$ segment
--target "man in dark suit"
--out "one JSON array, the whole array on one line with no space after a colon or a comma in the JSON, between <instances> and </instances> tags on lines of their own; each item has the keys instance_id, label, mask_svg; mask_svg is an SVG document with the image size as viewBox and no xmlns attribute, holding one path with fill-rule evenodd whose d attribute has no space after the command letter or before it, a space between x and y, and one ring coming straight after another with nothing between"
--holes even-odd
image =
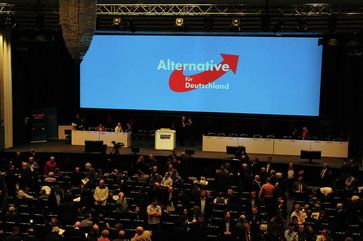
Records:
<instances>
[{"instance_id":1,"label":"man in dark suit","mask_svg":"<svg viewBox=\"0 0 363 241\"><path fill-rule=\"evenodd\" d=\"M51 192L49 196L49 202L50 208L54 211L58 211L58 207L63 203L64 197L64 192L62 188L58 185L53 188L52 188Z\"/></svg>"},{"instance_id":2,"label":"man in dark suit","mask_svg":"<svg viewBox=\"0 0 363 241\"><path fill-rule=\"evenodd\" d=\"M27 162L22 162L21 164L21 168L19 172L19 181L20 189L23 189L25 187L30 187L30 185L32 182L32 173L30 168L29 167Z\"/></svg>"},{"instance_id":3,"label":"man in dark suit","mask_svg":"<svg viewBox=\"0 0 363 241\"><path fill-rule=\"evenodd\" d=\"M260 175L259 177L259 175L255 175L255 177L252 183L251 187L251 191L256 191L254 192L259 193L261 189Z\"/></svg>"},{"instance_id":4,"label":"man in dark suit","mask_svg":"<svg viewBox=\"0 0 363 241\"><path fill-rule=\"evenodd\" d=\"M196 205L200 207L200 210L201 214L204 218L204 220L207 220L209 218L212 208L211 201L209 197L208 198L207 193L205 190L201 190L199 199L197 200Z\"/></svg>"},{"instance_id":5,"label":"man in dark suit","mask_svg":"<svg viewBox=\"0 0 363 241\"><path fill-rule=\"evenodd\" d=\"M323 165L323 168L320 173L320 186L325 187L330 187L332 186L333 176L332 170L330 169L329 164L325 162Z\"/></svg>"},{"instance_id":6,"label":"man in dark suit","mask_svg":"<svg viewBox=\"0 0 363 241\"><path fill-rule=\"evenodd\" d=\"M220 240L225 240L225 241L234 239L233 238L234 228L234 222L231 218L231 215L229 211L228 210L225 214L225 217L222 224L220 226Z\"/></svg>"},{"instance_id":7,"label":"man in dark suit","mask_svg":"<svg viewBox=\"0 0 363 241\"><path fill-rule=\"evenodd\" d=\"M333 220L331 224L331 230L335 232L341 231L345 230L346 226L346 222L347 218L346 217L346 213L343 207L343 203L337 203L336 208L335 218Z\"/></svg>"},{"instance_id":8,"label":"man in dark suit","mask_svg":"<svg viewBox=\"0 0 363 241\"><path fill-rule=\"evenodd\" d=\"M272 162L272 158L270 157L268 157L267 160L265 168L266 168L266 172L269 174L271 171L272 170L274 169Z\"/></svg>"},{"instance_id":9,"label":"man in dark suit","mask_svg":"<svg viewBox=\"0 0 363 241\"><path fill-rule=\"evenodd\" d=\"M303 176L299 174L298 179L293 185L293 192L295 195L295 200L300 200L302 201L306 199L307 187L306 183L303 182Z\"/></svg>"},{"instance_id":10,"label":"man in dark suit","mask_svg":"<svg viewBox=\"0 0 363 241\"><path fill-rule=\"evenodd\" d=\"M233 193L233 189L229 188L227 191L227 198L226 196L227 202L227 209L231 211L239 211L241 207L241 200L238 196Z\"/></svg>"}]
</instances>

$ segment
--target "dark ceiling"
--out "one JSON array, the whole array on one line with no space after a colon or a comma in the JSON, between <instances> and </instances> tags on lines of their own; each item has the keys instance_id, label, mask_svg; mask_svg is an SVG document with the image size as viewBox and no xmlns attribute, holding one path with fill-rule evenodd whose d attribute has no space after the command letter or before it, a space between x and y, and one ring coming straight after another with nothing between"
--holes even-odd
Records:
<instances>
[{"instance_id":1,"label":"dark ceiling","mask_svg":"<svg viewBox=\"0 0 363 241\"><path fill-rule=\"evenodd\" d=\"M97 30L135 31L175 31L175 17L184 17L185 26L182 31L200 31L227 32L236 30L244 32L291 32L304 31L334 34L347 33L357 33L362 32L363 22L363 1L359 0L329 1L290 1L286 0L268 1L268 10L266 6L266 1L261 0L229 1L216 0L212 1L198 1L184 0L176 1L152 0L142 1L98 0L99 5L111 4L136 5L132 4L154 4L162 6L166 4L172 5L185 4L201 5L205 4L218 6L223 10L228 6L237 6L234 14L229 14L204 11L193 14L180 9L171 14L165 14L164 10L158 10L151 14L123 10L114 14L102 12L99 7L97 14ZM20 30L29 31L50 31L59 30L58 0L0 0L0 4L5 3L12 4L11 9L12 13L0 12L0 25L5 25L15 27ZM116 15L122 18L122 23L116 30L111 21ZM231 30L232 18L240 19L240 27Z\"/></svg>"}]
</instances>

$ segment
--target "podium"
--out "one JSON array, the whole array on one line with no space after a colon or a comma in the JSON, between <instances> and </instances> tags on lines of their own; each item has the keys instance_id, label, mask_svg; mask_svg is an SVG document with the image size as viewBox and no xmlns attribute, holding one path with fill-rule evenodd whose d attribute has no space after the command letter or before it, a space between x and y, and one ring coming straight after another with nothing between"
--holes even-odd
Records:
<instances>
[{"instance_id":1,"label":"podium","mask_svg":"<svg viewBox=\"0 0 363 241\"><path fill-rule=\"evenodd\" d=\"M176 145L176 132L177 131L166 128L162 128L156 131L155 132L155 149L158 150L171 150L175 149Z\"/></svg>"}]
</instances>

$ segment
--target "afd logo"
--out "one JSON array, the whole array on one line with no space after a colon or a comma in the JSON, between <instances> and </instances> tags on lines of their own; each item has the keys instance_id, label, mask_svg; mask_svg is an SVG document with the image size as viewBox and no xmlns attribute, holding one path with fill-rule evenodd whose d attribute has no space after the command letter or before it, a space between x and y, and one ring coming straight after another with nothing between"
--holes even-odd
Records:
<instances>
[{"instance_id":1,"label":"afd logo","mask_svg":"<svg viewBox=\"0 0 363 241\"><path fill-rule=\"evenodd\" d=\"M185 92L193 90L202 88L211 89L229 89L229 82L225 85L219 85L214 82L231 70L235 74L236 74L239 56L238 55L224 54L220 54L223 59L220 63L216 64L213 60L203 63L176 63L172 60L168 59L166 60L160 60L156 70L173 71L170 76L169 81L169 85L170 89L176 92ZM200 71L199 73L187 76L183 72L184 70L195 71Z\"/></svg>"}]
</instances>

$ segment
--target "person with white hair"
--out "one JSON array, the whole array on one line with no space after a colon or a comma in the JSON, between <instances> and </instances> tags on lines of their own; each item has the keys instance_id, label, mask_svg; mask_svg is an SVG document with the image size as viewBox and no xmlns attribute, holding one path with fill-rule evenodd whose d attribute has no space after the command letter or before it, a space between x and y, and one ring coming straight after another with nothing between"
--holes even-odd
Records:
<instances>
[{"instance_id":1,"label":"person with white hair","mask_svg":"<svg viewBox=\"0 0 363 241\"><path fill-rule=\"evenodd\" d=\"M92 167L91 163L87 162L85 165L86 173L86 177L92 186L95 183L96 179L96 172L94 168Z\"/></svg>"}]
</instances>

